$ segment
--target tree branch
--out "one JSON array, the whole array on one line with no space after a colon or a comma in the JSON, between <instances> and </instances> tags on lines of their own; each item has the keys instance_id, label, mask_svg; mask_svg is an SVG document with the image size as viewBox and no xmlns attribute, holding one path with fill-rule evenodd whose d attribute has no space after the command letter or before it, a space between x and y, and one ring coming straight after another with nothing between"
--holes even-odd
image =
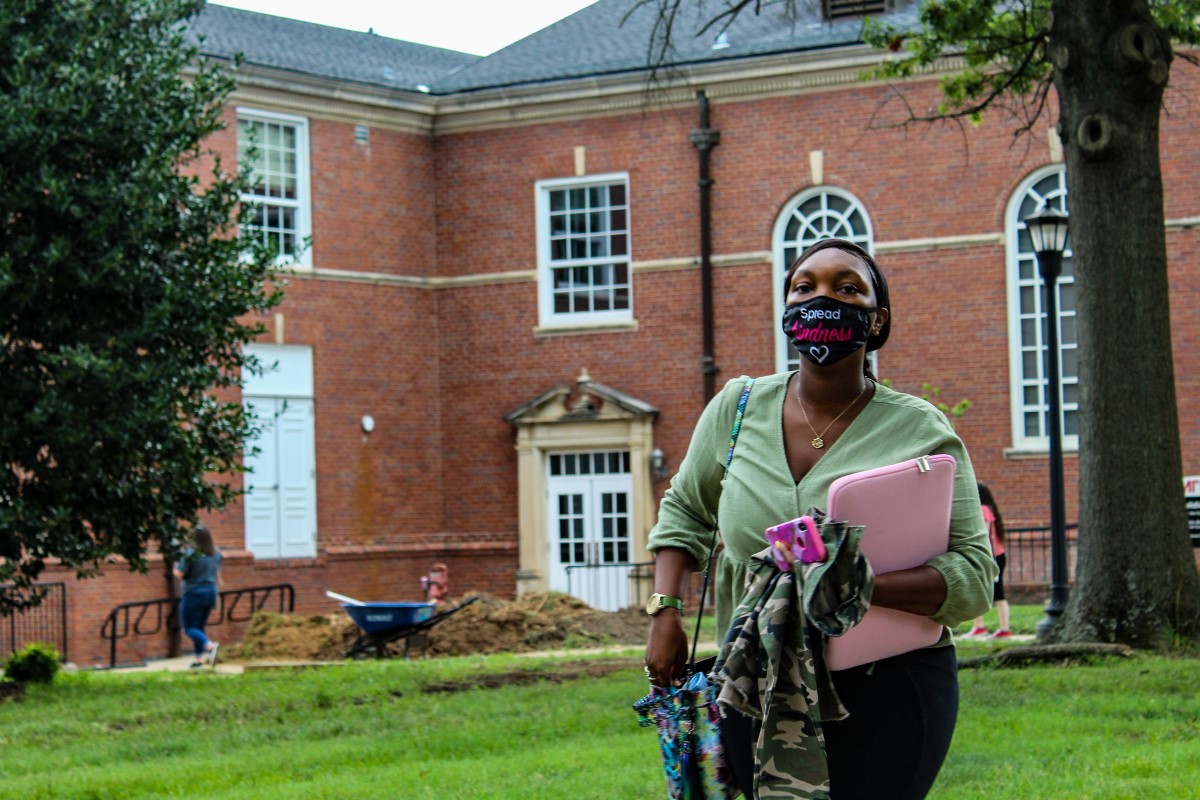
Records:
<instances>
[{"instance_id":1,"label":"tree branch","mask_svg":"<svg viewBox=\"0 0 1200 800\"><path fill-rule=\"evenodd\" d=\"M1118 644L1086 643L1076 644L1057 644L1007 648L997 653L965 659L959 662L959 669L968 669L986 665L992 665L1004 667L1018 667L1040 662L1067 662L1084 658L1100 656L1113 656L1128 658L1133 656L1133 651L1129 646Z\"/></svg>"}]
</instances>

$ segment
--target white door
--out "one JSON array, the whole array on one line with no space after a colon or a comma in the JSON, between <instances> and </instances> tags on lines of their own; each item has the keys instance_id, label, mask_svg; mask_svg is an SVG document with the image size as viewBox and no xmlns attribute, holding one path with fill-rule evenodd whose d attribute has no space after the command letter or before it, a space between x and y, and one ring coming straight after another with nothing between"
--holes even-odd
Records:
<instances>
[{"instance_id":1,"label":"white door","mask_svg":"<svg viewBox=\"0 0 1200 800\"><path fill-rule=\"evenodd\" d=\"M314 409L312 399L253 398L246 400L246 405L262 425L262 433L249 445L245 464L252 471L245 473L247 548L259 558L285 558L312 557L316 555L315 464ZM249 453L250 447L258 448L255 455Z\"/></svg>"},{"instance_id":2,"label":"white door","mask_svg":"<svg viewBox=\"0 0 1200 800\"><path fill-rule=\"evenodd\" d=\"M613 611L626 607L630 601L629 571L631 543L632 480L629 471L629 453L611 452L555 454L549 457L548 505L551 589L573 594L597 609Z\"/></svg>"},{"instance_id":3,"label":"white door","mask_svg":"<svg viewBox=\"0 0 1200 800\"><path fill-rule=\"evenodd\" d=\"M254 416L261 428L256 439L247 442L244 462L248 471L244 473L246 546L258 558L279 558L278 521L278 504L279 488L277 480L278 466L278 422L275 416L276 399L245 400L246 410Z\"/></svg>"}]
</instances>

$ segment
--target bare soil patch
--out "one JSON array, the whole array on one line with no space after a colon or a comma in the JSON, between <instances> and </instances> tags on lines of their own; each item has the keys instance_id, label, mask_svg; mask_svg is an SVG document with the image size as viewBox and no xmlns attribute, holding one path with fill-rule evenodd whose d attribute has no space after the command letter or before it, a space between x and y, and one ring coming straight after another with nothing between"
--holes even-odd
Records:
<instances>
[{"instance_id":1,"label":"bare soil patch","mask_svg":"<svg viewBox=\"0 0 1200 800\"><path fill-rule=\"evenodd\" d=\"M635 645L644 644L648 625L643 611L634 607L615 612L597 611L574 597L554 592L533 594L511 601L484 594L475 602L429 628L426 646L409 654L421 656L450 656L606 646L622 644ZM222 648L223 660L340 660L362 632L345 613L309 616L260 612L253 617L242 643ZM466 598L459 598L439 606L439 611L446 611ZM403 641L393 644L395 650L403 650Z\"/></svg>"},{"instance_id":2,"label":"bare soil patch","mask_svg":"<svg viewBox=\"0 0 1200 800\"><path fill-rule=\"evenodd\" d=\"M634 666L638 663L635 658L573 662L555 664L552 671L538 670L524 670L480 675L458 680L438 682L424 686L421 691L426 694L437 693L453 693L478 689L493 689L508 686L521 686L544 682L558 684L570 680L599 677Z\"/></svg>"}]
</instances>

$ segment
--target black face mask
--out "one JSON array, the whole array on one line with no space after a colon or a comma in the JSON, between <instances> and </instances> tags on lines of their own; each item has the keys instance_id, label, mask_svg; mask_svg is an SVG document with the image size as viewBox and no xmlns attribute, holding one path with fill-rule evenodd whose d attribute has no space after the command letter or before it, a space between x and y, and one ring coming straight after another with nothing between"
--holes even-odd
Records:
<instances>
[{"instance_id":1,"label":"black face mask","mask_svg":"<svg viewBox=\"0 0 1200 800\"><path fill-rule=\"evenodd\" d=\"M816 297L804 302L787 306L782 317L782 326L792 345L799 353L814 364L827 365L835 363L865 347L870 333L870 315L876 308L865 308L827 297Z\"/></svg>"}]
</instances>

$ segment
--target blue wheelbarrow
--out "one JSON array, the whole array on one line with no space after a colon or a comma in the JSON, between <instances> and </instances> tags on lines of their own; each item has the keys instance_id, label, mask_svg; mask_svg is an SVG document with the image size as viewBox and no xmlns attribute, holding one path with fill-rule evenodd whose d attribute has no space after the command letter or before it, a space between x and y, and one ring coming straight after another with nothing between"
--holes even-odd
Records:
<instances>
[{"instance_id":1,"label":"blue wheelbarrow","mask_svg":"<svg viewBox=\"0 0 1200 800\"><path fill-rule=\"evenodd\" d=\"M479 596L473 596L442 612L437 612L435 603L415 602L368 603L331 592L325 592L329 596L340 601L341 606L360 629L361 633L343 655L347 658L361 658L372 654L380 658L394 656L392 645L403 639L403 657L408 659L410 648L425 648L428 644L428 632L432 627L478 600Z\"/></svg>"}]
</instances>

